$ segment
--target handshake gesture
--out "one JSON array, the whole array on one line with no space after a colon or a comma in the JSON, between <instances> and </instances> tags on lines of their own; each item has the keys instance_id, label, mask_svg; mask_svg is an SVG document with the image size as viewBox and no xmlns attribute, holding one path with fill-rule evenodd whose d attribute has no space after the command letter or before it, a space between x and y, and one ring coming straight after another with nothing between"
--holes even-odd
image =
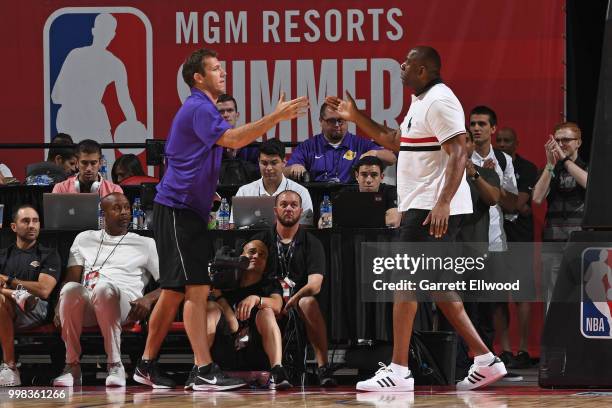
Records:
<instances>
[{"instance_id":1,"label":"handshake gesture","mask_svg":"<svg viewBox=\"0 0 612 408\"><path fill-rule=\"evenodd\" d=\"M291 120L297 117L305 115L308 110L309 106L309 102L307 97L303 96L289 101L285 101L285 93L281 92L280 98L274 111L272 115L276 116L278 122L287 120Z\"/></svg>"}]
</instances>

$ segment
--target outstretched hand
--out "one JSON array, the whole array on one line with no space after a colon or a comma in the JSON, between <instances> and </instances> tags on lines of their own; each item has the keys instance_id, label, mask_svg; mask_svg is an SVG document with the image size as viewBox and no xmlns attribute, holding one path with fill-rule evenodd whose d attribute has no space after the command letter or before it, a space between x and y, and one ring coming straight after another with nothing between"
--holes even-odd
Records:
<instances>
[{"instance_id":1,"label":"outstretched hand","mask_svg":"<svg viewBox=\"0 0 612 408\"><path fill-rule=\"evenodd\" d=\"M274 112L277 116L280 121L290 120L295 118L301 116L305 115L308 110L309 106L309 101L305 96L294 99L289 101L285 101L285 93L282 91L280 97Z\"/></svg>"},{"instance_id":2,"label":"outstretched hand","mask_svg":"<svg viewBox=\"0 0 612 408\"><path fill-rule=\"evenodd\" d=\"M344 101L336 96L328 96L325 101L328 106L333 110L337 112L341 118L350 121L354 122L357 115L359 111L353 98L348 91L345 91L345 95L346 99Z\"/></svg>"}]
</instances>

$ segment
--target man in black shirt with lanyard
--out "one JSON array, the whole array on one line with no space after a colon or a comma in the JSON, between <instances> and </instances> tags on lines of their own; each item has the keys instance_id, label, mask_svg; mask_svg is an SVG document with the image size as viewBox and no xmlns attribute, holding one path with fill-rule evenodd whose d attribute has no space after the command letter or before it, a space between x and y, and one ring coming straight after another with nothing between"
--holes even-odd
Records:
<instances>
[{"instance_id":1,"label":"man in black shirt with lanyard","mask_svg":"<svg viewBox=\"0 0 612 408\"><path fill-rule=\"evenodd\" d=\"M320 385L325 386L335 385L328 362L328 350L326 325L317 300L315 296L320 292L325 271L325 252L320 241L301 227L299 222L302 211L302 202L299 194L291 190L285 190L276 197L275 211L277 222L274 228L270 231L258 234L251 239L262 240L267 246L269 251L268 266L268 273L281 279L291 287L290 296L283 309L283 314L287 314L292 309L296 309L305 325L308 338L314 350L318 366L318 374Z\"/></svg>"},{"instance_id":2,"label":"man in black shirt with lanyard","mask_svg":"<svg viewBox=\"0 0 612 408\"><path fill-rule=\"evenodd\" d=\"M56 250L43 247L37 241L40 230L40 223L37 211L31 205L22 205L15 211L11 228L16 234L16 243L0 252L0 342L3 352L3 363L0 367L0 386L21 386L20 376L15 364L14 345L14 330L31 328L46 322L49 306L47 300L54 289L60 276L60 259Z\"/></svg>"}]
</instances>

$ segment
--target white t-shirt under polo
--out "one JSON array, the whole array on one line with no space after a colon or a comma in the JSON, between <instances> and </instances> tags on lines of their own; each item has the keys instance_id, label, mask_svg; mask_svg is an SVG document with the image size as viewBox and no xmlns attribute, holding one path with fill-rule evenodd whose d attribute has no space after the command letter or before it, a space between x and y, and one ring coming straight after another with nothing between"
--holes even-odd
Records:
<instances>
[{"instance_id":1,"label":"white t-shirt under polo","mask_svg":"<svg viewBox=\"0 0 612 408\"><path fill-rule=\"evenodd\" d=\"M444 186L446 169L449 157L441 147L442 143L458 135L465 133L465 121L463 109L459 101L452 91L444 83L438 83L418 96L412 95L412 103L400 127L401 133L401 146L397 166L398 211L402 212L411 209L431 210L435 205ZM472 201L464 169L461 183L450 204L450 215L465 214L472 213Z\"/></svg>"},{"instance_id":2,"label":"white t-shirt under polo","mask_svg":"<svg viewBox=\"0 0 612 408\"><path fill-rule=\"evenodd\" d=\"M93 269L99 271L99 282L107 281L113 284L132 301L142 297L144 289L151 277L155 280L159 280L159 264L155 241L151 238L128 232L126 236L112 236L104 232L102 244L101 243L103 230L88 230L78 234L70 249L68 266L84 266L84 275L88 273Z\"/></svg>"},{"instance_id":3,"label":"white t-shirt under polo","mask_svg":"<svg viewBox=\"0 0 612 408\"><path fill-rule=\"evenodd\" d=\"M505 190L514 194L518 194L517 184L514 171L512 157L507 154L502 152L506 160L506 167L503 171L491 146L488 155L482 158L477 151L474 151L471 159L474 164L482 167L484 163L487 159L492 159L495 164L495 170L500 180L500 187ZM503 210L499 204L489 208L490 221L489 228L489 251L496 252L502 252L507 250L507 241L503 225L504 221Z\"/></svg>"},{"instance_id":4,"label":"white t-shirt under polo","mask_svg":"<svg viewBox=\"0 0 612 408\"><path fill-rule=\"evenodd\" d=\"M313 221L313 206L311 197L307 189L298 183L287 178L283 174L281 182L275 192L270 195L265 189L262 178L240 187L235 196L276 196L282 192L288 190L296 191L300 196L302 200L302 204L303 212L300 220L300 224L307 225L312 225ZM230 223L233 223L233 209L230 216Z\"/></svg>"}]
</instances>

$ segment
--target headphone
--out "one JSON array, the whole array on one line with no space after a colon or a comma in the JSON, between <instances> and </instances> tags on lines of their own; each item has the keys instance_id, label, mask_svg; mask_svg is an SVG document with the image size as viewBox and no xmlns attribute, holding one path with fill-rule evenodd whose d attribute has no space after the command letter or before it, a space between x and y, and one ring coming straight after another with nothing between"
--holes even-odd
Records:
<instances>
[{"instance_id":1,"label":"headphone","mask_svg":"<svg viewBox=\"0 0 612 408\"><path fill-rule=\"evenodd\" d=\"M98 174L98 179L92 183L90 190L91 190L91 193L95 193L99 190L101 183L102 178L99 172ZM75 176L74 182L75 186L75 190L79 193L80 193L79 173L78 172Z\"/></svg>"}]
</instances>

